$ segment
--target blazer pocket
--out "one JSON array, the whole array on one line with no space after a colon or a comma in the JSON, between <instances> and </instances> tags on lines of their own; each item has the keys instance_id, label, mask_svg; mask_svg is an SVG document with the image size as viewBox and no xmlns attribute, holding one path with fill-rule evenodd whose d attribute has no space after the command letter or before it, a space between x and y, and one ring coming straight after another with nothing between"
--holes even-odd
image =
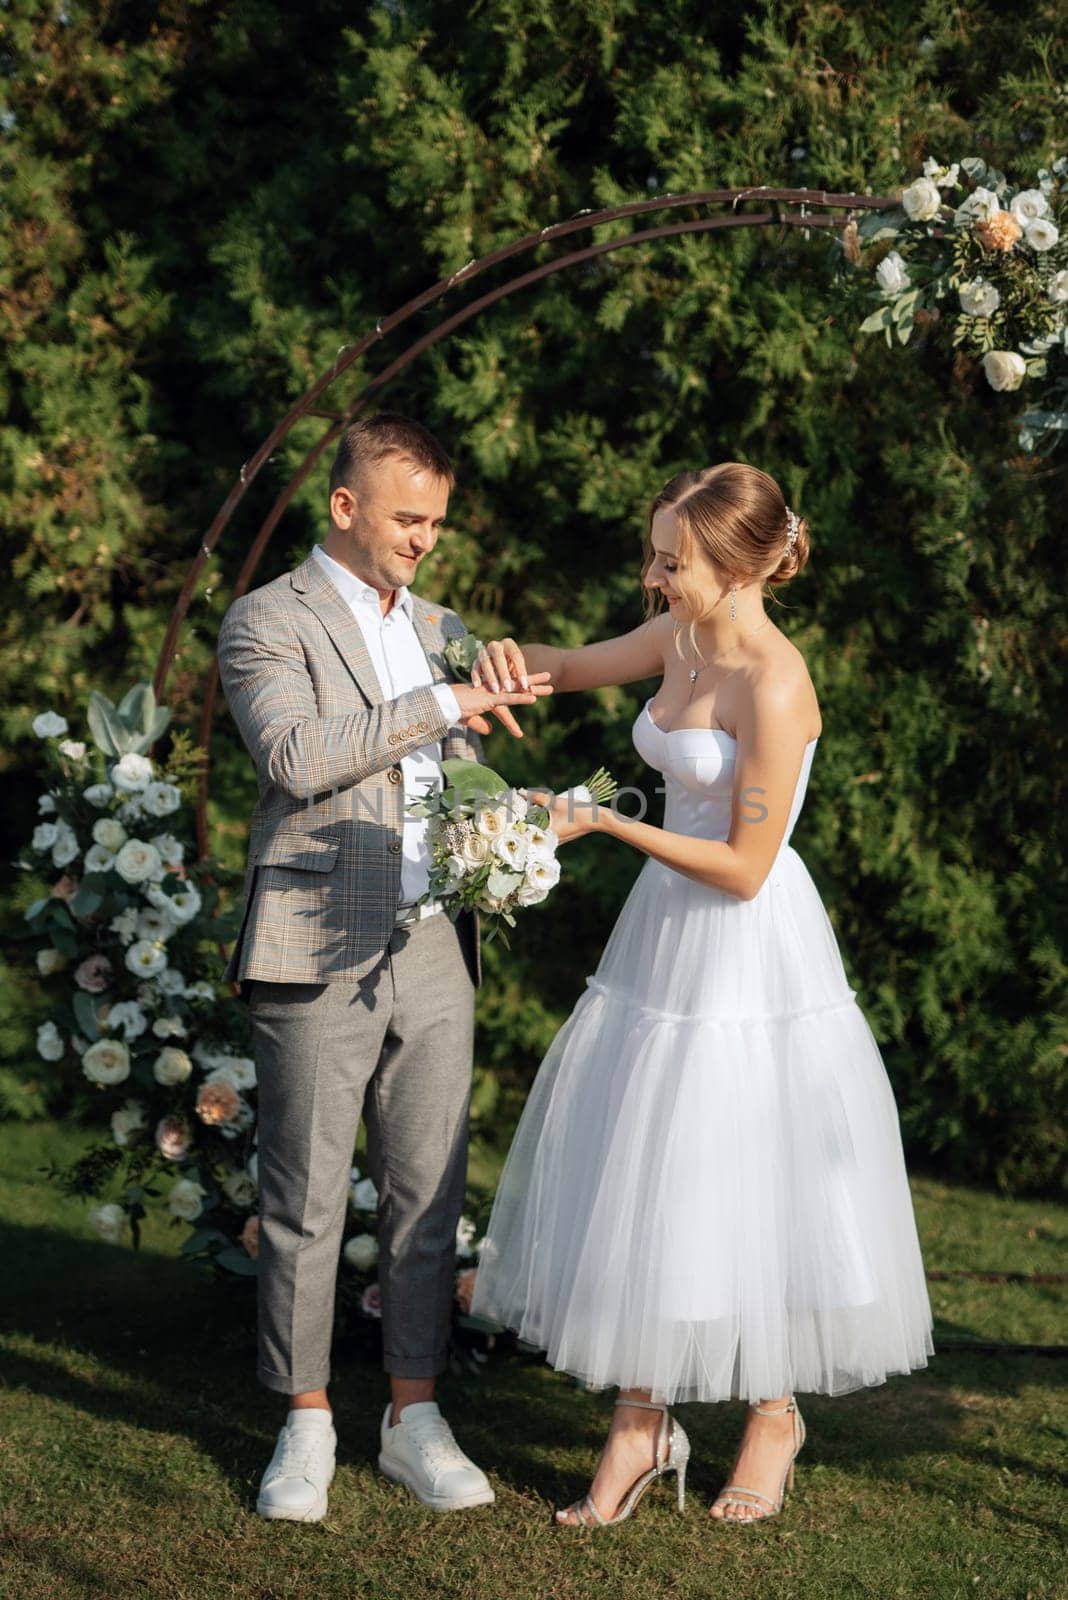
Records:
<instances>
[{"instance_id":1,"label":"blazer pocket","mask_svg":"<svg viewBox=\"0 0 1068 1600\"><path fill-rule=\"evenodd\" d=\"M318 837L310 835L280 833L258 845L250 857L250 864L277 866L307 871L328 872L334 865L341 841L336 837Z\"/></svg>"}]
</instances>

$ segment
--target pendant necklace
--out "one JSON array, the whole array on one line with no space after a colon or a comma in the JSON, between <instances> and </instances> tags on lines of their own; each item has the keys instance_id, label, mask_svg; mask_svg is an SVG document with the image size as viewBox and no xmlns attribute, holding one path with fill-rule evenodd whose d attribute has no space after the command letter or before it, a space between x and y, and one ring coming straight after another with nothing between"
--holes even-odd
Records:
<instances>
[{"instance_id":1,"label":"pendant necklace","mask_svg":"<svg viewBox=\"0 0 1068 1600\"><path fill-rule=\"evenodd\" d=\"M687 704L691 703L697 678L699 674L739 646L746 639L750 638L770 621L771 617L766 617L758 627L745 634L726 650L721 652L698 668L690 668L688 674L690 689Z\"/></svg>"}]
</instances>

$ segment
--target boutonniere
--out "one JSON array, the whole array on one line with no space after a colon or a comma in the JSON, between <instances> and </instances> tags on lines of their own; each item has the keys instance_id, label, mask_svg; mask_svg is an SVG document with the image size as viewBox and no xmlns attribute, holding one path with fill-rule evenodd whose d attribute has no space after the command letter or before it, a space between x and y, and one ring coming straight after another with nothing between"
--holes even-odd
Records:
<instances>
[{"instance_id":1,"label":"boutonniere","mask_svg":"<svg viewBox=\"0 0 1068 1600\"><path fill-rule=\"evenodd\" d=\"M444 646L443 653L445 661L457 676L470 680L471 671L479 652L483 647L483 642L471 632L467 632L462 635L450 638Z\"/></svg>"}]
</instances>

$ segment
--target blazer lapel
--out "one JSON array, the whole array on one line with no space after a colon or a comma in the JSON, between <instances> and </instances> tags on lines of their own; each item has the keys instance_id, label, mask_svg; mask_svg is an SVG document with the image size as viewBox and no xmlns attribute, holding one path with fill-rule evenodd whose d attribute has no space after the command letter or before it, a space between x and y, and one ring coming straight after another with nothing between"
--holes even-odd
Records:
<instances>
[{"instance_id":1,"label":"blazer lapel","mask_svg":"<svg viewBox=\"0 0 1068 1600\"><path fill-rule=\"evenodd\" d=\"M381 704L384 697L361 630L349 606L330 581L320 562L312 555L290 574L291 586L298 597L314 611L329 633L345 665L370 704Z\"/></svg>"}]
</instances>

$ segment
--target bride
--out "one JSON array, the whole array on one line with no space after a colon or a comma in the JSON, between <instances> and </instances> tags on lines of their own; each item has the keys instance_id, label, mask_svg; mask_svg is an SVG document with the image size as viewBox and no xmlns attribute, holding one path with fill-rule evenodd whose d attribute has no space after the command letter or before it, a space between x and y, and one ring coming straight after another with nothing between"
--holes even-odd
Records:
<instances>
[{"instance_id":1,"label":"bride","mask_svg":"<svg viewBox=\"0 0 1068 1600\"><path fill-rule=\"evenodd\" d=\"M562 842L595 831L647 855L594 973L540 1065L502 1173L474 1286L471 1311L507 1326L590 1387L620 1387L607 1443L588 1495L555 1516L563 1524L594 1526L623 1521L655 1478L674 1470L682 1510L689 1443L669 1404L742 1398L751 1403L730 1479L709 1510L723 1521L747 1522L779 1513L805 1434L795 1392L842 1394L924 1366L932 1353L931 1318L893 1097L877 1044L847 979L831 923L801 856L790 846L823 725L804 657L764 612L762 584L782 585L805 566L809 534L769 475L746 464L726 463L676 476L652 502L643 575L649 616L633 633L574 650L496 641L480 652L472 677L495 688L548 669L557 694L661 677L632 728L637 753L663 777L666 804L663 829L608 808L554 802L552 826Z\"/></svg>"}]
</instances>

